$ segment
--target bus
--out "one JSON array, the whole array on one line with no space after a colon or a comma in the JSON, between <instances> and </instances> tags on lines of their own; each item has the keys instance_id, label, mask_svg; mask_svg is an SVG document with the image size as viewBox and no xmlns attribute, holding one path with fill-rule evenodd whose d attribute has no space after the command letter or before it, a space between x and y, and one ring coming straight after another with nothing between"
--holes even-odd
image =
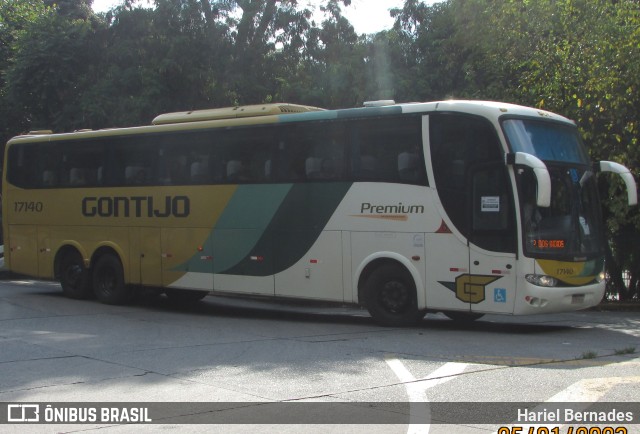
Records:
<instances>
[{"instance_id":1,"label":"bus","mask_svg":"<svg viewBox=\"0 0 640 434\"><path fill-rule=\"evenodd\" d=\"M269 104L163 114L147 126L56 134L44 130L15 137L6 145L3 181L5 259L8 270L37 278L59 280L64 295L78 300L93 296L107 304L126 304L138 288L155 288L176 301L197 301L209 294L312 300L364 306L376 322L389 326L412 325L428 312L442 312L455 320L472 320L489 313L517 315L570 311L598 305L604 294L604 231L596 182L597 172L614 172L625 182L630 206L637 203L637 187L628 168L606 160L592 165L574 122L551 112L498 102L456 101L398 104L392 101L373 101L360 108L329 110L293 104Z\"/></svg>"}]
</instances>

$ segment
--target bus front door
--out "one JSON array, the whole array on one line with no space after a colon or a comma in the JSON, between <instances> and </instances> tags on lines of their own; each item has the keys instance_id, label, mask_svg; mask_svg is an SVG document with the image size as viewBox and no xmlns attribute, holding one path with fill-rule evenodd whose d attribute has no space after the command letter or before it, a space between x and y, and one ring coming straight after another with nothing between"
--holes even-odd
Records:
<instances>
[{"instance_id":1,"label":"bus front door","mask_svg":"<svg viewBox=\"0 0 640 434\"><path fill-rule=\"evenodd\" d=\"M503 163L490 163L478 166L470 173L470 205L472 209L468 214L470 218L469 238L469 266L468 299L471 311L513 313L516 290L516 231L514 207L507 171Z\"/></svg>"},{"instance_id":2,"label":"bus front door","mask_svg":"<svg viewBox=\"0 0 640 434\"><path fill-rule=\"evenodd\" d=\"M514 308L516 277L516 266L515 255L501 254L480 249L472 245L470 249L470 274L467 293L471 311L487 313L512 313Z\"/></svg>"}]
</instances>

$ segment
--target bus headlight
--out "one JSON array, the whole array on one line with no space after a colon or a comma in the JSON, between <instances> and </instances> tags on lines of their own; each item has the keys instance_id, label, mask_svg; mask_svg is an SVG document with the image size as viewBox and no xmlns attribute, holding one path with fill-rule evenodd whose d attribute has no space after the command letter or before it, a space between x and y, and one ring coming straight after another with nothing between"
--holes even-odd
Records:
<instances>
[{"instance_id":1,"label":"bus headlight","mask_svg":"<svg viewBox=\"0 0 640 434\"><path fill-rule=\"evenodd\" d=\"M554 287L558 285L558 280L550 276L534 274L529 274L525 276L525 277L528 282L537 286L546 287Z\"/></svg>"},{"instance_id":2,"label":"bus headlight","mask_svg":"<svg viewBox=\"0 0 640 434\"><path fill-rule=\"evenodd\" d=\"M596 282L599 283L603 282L605 280L606 276L605 272L603 269L596 277Z\"/></svg>"}]
</instances>

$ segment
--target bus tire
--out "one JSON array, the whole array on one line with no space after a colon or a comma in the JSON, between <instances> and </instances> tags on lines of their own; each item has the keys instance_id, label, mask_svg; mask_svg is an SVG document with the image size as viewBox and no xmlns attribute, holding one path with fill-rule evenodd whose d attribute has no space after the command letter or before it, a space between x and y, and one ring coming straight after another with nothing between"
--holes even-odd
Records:
<instances>
[{"instance_id":1,"label":"bus tire","mask_svg":"<svg viewBox=\"0 0 640 434\"><path fill-rule=\"evenodd\" d=\"M209 293L208 291L187 290L171 289L166 289L165 292L168 298L173 302L179 304L192 304L197 302L205 298Z\"/></svg>"},{"instance_id":2,"label":"bus tire","mask_svg":"<svg viewBox=\"0 0 640 434\"><path fill-rule=\"evenodd\" d=\"M89 270L84 267L84 263L80 253L73 251L64 254L61 259L59 271L59 278L63 293L66 297L74 299L87 299L91 294L91 286Z\"/></svg>"},{"instance_id":3,"label":"bus tire","mask_svg":"<svg viewBox=\"0 0 640 434\"><path fill-rule=\"evenodd\" d=\"M444 315L456 322L461 323L471 323L484 316L484 314L479 313L475 313L463 311L443 311Z\"/></svg>"},{"instance_id":4,"label":"bus tire","mask_svg":"<svg viewBox=\"0 0 640 434\"><path fill-rule=\"evenodd\" d=\"M374 320L380 325L393 327L414 325L424 316L424 312L418 310L416 289L414 281L410 274L404 267L394 264L384 264L374 270L365 282L364 291L364 297L365 305Z\"/></svg>"},{"instance_id":5,"label":"bus tire","mask_svg":"<svg viewBox=\"0 0 640 434\"><path fill-rule=\"evenodd\" d=\"M102 303L116 305L123 304L130 300L132 293L125 284L123 267L119 259L112 254L108 253L100 257L96 262L93 271L93 288L97 299Z\"/></svg>"}]
</instances>

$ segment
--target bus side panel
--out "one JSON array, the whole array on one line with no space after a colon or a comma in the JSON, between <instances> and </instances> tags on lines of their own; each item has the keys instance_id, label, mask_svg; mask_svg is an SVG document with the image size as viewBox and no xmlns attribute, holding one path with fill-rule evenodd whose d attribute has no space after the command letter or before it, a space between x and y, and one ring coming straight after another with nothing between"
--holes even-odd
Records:
<instances>
[{"instance_id":1,"label":"bus side panel","mask_svg":"<svg viewBox=\"0 0 640 434\"><path fill-rule=\"evenodd\" d=\"M10 267L11 271L20 274L35 276L37 272L38 257L37 252L37 232L38 234L37 226L31 225L9 225L9 238L8 238Z\"/></svg>"},{"instance_id":2,"label":"bus side panel","mask_svg":"<svg viewBox=\"0 0 640 434\"><path fill-rule=\"evenodd\" d=\"M213 237L214 267L215 271L214 282L214 289L218 291L248 294L274 295L273 256L273 234L264 233L264 229L258 229L250 228L248 223L238 225L244 227L231 228L229 223L222 228L216 228ZM258 245L258 240L262 241ZM260 246L252 249L256 245Z\"/></svg>"},{"instance_id":3,"label":"bus side panel","mask_svg":"<svg viewBox=\"0 0 640 434\"><path fill-rule=\"evenodd\" d=\"M141 284L141 277L143 256L147 253L144 250L141 245L141 239L140 228L136 227L131 227L129 230L129 252L130 262L129 266L130 270L130 277L129 284Z\"/></svg>"},{"instance_id":4,"label":"bus side panel","mask_svg":"<svg viewBox=\"0 0 640 434\"><path fill-rule=\"evenodd\" d=\"M469 274L469 250L466 243L461 240L457 235L443 231L445 233L432 233L426 235L426 256L428 285L427 306L431 309L470 311L470 303L466 293L466 288L464 284L464 276Z\"/></svg>"},{"instance_id":5,"label":"bus side panel","mask_svg":"<svg viewBox=\"0 0 640 434\"><path fill-rule=\"evenodd\" d=\"M426 270L424 233L378 232L351 232L352 261L354 268L354 273L362 269L372 260L386 258L395 260L397 256L403 258L403 266L409 268L407 264L411 264L410 272L418 274L420 281L415 281L418 292L417 296L419 307L425 307L425 286ZM415 257L420 259L411 259ZM362 303L363 299L358 301Z\"/></svg>"},{"instance_id":6,"label":"bus side panel","mask_svg":"<svg viewBox=\"0 0 640 434\"><path fill-rule=\"evenodd\" d=\"M517 291L516 285L517 277L517 265L515 255L507 253L501 253L482 250L471 244L470 253L470 267L472 275L477 276L476 287L475 291L480 295L481 301L476 297L472 301L471 310L475 312L512 314L514 309Z\"/></svg>"},{"instance_id":7,"label":"bus side panel","mask_svg":"<svg viewBox=\"0 0 640 434\"><path fill-rule=\"evenodd\" d=\"M50 235L51 232L49 227L41 226L38 229L38 276L47 279L54 279L53 260L54 256L53 254Z\"/></svg>"},{"instance_id":8,"label":"bus side panel","mask_svg":"<svg viewBox=\"0 0 640 434\"><path fill-rule=\"evenodd\" d=\"M194 273L206 279L197 279L197 284L182 283L183 287L189 289L200 289L209 291L213 290L213 256L211 244L208 240L211 230L207 228L162 228L161 233L162 282L164 286L170 286L181 279L187 273Z\"/></svg>"},{"instance_id":9,"label":"bus side panel","mask_svg":"<svg viewBox=\"0 0 640 434\"><path fill-rule=\"evenodd\" d=\"M131 280L135 282L136 267L132 265L139 261L139 281L142 285L149 286L162 286L162 266L161 243L161 231L159 228L149 227L150 228L141 227L138 234L139 238L139 249L131 249L131 259L132 263L131 272ZM131 240L131 245L135 245L135 237L132 233Z\"/></svg>"},{"instance_id":10,"label":"bus side panel","mask_svg":"<svg viewBox=\"0 0 640 434\"><path fill-rule=\"evenodd\" d=\"M342 231L323 231L310 250L294 265L288 269L275 276L276 295L280 296L335 301L344 301L342 265L343 261L342 254Z\"/></svg>"},{"instance_id":11,"label":"bus side panel","mask_svg":"<svg viewBox=\"0 0 640 434\"><path fill-rule=\"evenodd\" d=\"M352 260L351 239L351 233L347 231L342 231L342 252L343 264L342 266L344 297L345 302L350 303L358 303L358 296L357 289L353 284Z\"/></svg>"}]
</instances>

